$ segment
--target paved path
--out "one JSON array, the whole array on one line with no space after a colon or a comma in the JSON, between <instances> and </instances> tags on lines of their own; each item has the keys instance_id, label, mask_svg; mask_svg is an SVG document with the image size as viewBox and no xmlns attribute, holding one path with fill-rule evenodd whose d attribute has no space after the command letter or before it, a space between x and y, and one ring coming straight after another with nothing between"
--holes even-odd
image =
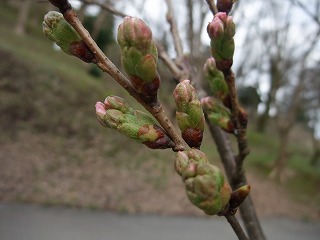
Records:
<instances>
[{"instance_id":1,"label":"paved path","mask_svg":"<svg viewBox=\"0 0 320 240\"><path fill-rule=\"evenodd\" d=\"M230 240L237 239L226 221L222 218L214 218L176 217L133 215L124 215L105 212L97 212L86 210L79 210L59 208L45 208L32 206L0 205L0 240L183 240ZM313 223L274 218L262 220L263 227L269 240L320 240L320 223Z\"/></svg>"}]
</instances>

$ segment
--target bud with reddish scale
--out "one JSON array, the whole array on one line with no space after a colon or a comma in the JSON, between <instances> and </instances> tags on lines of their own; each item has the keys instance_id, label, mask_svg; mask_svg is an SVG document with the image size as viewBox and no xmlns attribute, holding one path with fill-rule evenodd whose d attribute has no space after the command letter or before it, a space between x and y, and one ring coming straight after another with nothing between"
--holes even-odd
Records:
<instances>
[{"instance_id":1,"label":"bud with reddish scale","mask_svg":"<svg viewBox=\"0 0 320 240\"><path fill-rule=\"evenodd\" d=\"M231 10L233 5L236 1L237 0L217 0L217 7L219 12L226 12L228 14Z\"/></svg>"},{"instance_id":2,"label":"bud with reddish scale","mask_svg":"<svg viewBox=\"0 0 320 240\"><path fill-rule=\"evenodd\" d=\"M103 126L117 130L121 133L132 139L142 143L148 147L154 149L162 149L175 147L172 141L167 135L163 129L156 125L155 120L149 115L143 112L136 110L132 109L125 100L119 97L115 96L108 96L103 104L100 102L96 103L96 114L99 121Z\"/></svg>"},{"instance_id":3,"label":"bud with reddish scale","mask_svg":"<svg viewBox=\"0 0 320 240\"><path fill-rule=\"evenodd\" d=\"M125 70L128 75L131 82L136 91L141 95L145 102L151 104L157 102L157 93L160 86L160 78L157 69L158 54L156 46L152 39L152 33L150 29L141 19L132 17L125 17L123 22L119 25L117 39L121 49L122 62Z\"/></svg>"},{"instance_id":4,"label":"bud with reddish scale","mask_svg":"<svg viewBox=\"0 0 320 240\"><path fill-rule=\"evenodd\" d=\"M251 187L249 186L251 185L245 185L232 192L229 204L230 204L230 208L238 208L241 204L246 198L249 195Z\"/></svg>"},{"instance_id":5,"label":"bud with reddish scale","mask_svg":"<svg viewBox=\"0 0 320 240\"><path fill-rule=\"evenodd\" d=\"M208 97L201 99L201 101L203 108L206 112L208 116L208 118L211 122L219 127L223 130L229 133L234 133L235 128L231 120L231 114L230 110L223 105L220 100L217 99L213 97Z\"/></svg>"},{"instance_id":6,"label":"bud with reddish scale","mask_svg":"<svg viewBox=\"0 0 320 240\"><path fill-rule=\"evenodd\" d=\"M66 21L61 13L53 11L49 11L45 16L42 26L44 35L49 39L55 42L66 54L75 56L79 58L83 61L89 63L96 62L95 57L93 53L83 41L80 36L68 22Z\"/></svg>"},{"instance_id":7,"label":"bud with reddish scale","mask_svg":"<svg viewBox=\"0 0 320 240\"><path fill-rule=\"evenodd\" d=\"M213 57L216 61L217 68L222 71L226 71L230 69L233 63L234 45L234 40L233 38L235 34L235 25L233 22L232 17L228 16L225 12L218 12L214 17L212 21L208 24L207 29L208 34L211 40L211 52Z\"/></svg>"},{"instance_id":8,"label":"bud with reddish scale","mask_svg":"<svg viewBox=\"0 0 320 240\"><path fill-rule=\"evenodd\" d=\"M195 88L190 84L190 80L184 80L177 85L173 93L174 98L176 103L176 117L178 125L182 133L182 137L187 143L191 147L196 147L196 148L200 147L202 141L204 128L204 121L205 123L204 115L202 110L201 103L198 98L196 92Z\"/></svg>"},{"instance_id":9,"label":"bud with reddish scale","mask_svg":"<svg viewBox=\"0 0 320 240\"><path fill-rule=\"evenodd\" d=\"M229 97L229 91L228 86L224 78L224 76L222 72L217 68L216 64L215 59L211 57L212 58L208 58L204 66L204 71L205 77L209 84L211 92L212 92L213 96L219 99L223 102Z\"/></svg>"}]
</instances>

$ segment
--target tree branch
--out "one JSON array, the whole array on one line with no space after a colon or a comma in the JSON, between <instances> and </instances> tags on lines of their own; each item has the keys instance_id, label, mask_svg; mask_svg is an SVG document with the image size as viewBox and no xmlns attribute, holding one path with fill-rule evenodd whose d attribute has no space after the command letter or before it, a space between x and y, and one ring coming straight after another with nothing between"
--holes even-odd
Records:
<instances>
[{"instance_id":1,"label":"tree branch","mask_svg":"<svg viewBox=\"0 0 320 240\"><path fill-rule=\"evenodd\" d=\"M250 240L247 237L240 224L236 217L233 215L229 216L225 216L227 220L233 229L237 236L239 240Z\"/></svg>"},{"instance_id":2,"label":"tree branch","mask_svg":"<svg viewBox=\"0 0 320 240\"><path fill-rule=\"evenodd\" d=\"M210 9L210 10L212 13L214 15L218 13L218 10L214 1L215 0L206 0L207 3Z\"/></svg>"},{"instance_id":3,"label":"tree branch","mask_svg":"<svg viewBox=\"0 0 320 240\"><path fill-rule=\"evenodd\" d=\"M177 26L176 20L175 19L173 10L172 1L170 0L166 0L166 1L168 8L167 17L166 15L167 20L170 25L170 27L172 35L176 53L178 58L182 58L183 56L183 50L181 40Z\"/></svg>"}]
</instances>

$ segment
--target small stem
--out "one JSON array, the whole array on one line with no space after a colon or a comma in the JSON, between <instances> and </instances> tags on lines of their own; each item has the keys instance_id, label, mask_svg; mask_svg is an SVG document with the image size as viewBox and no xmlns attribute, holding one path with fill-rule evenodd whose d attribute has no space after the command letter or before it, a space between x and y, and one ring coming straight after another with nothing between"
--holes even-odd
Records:
<instances>
[{"instance_id":1,"label":"small stem","mask_svg":"<svg viewBox=\"0 0 320 240\"><path fill-rule=\"evenodd\" d=\"M128 16L128 15L114 8L114 7L107 3L102 3L98 1L92 0L80 0L83 2L89 4L93 4L98 6L105 10L106 10L111 13L117 16L122 17Z\"/></svg>"},{"instance_id":2,"label":"small stem","mask_svg":"<svg viewBox=\"0 0 320 240\"><path fill-rule=\"evenodd\" d=\"M210 10L213 14L214 15L215 15L219 12L214 1L215 0L206 0L207 3L210 9Z\"/></svg>"},{"instance_id":3,"label":"small stem","mask_svg":"<svg viewBox=\"0 0 320 240\"><path fill-rule=\"evenodd\" d=\"M168 8L167 17L167 21L169 22L171 29L171 31L175 47L175 48L178 58L182 58L183 56L183 50L181 40L177 26L176 20L175 19L171 0L166 0Z\"/></svg>"},{"instance_id":4,"label":"small stem","mask_svg":"<svg viewBox=\"0 0 320 240\"><path fill-rule=\"evenodd\" d=\"M231 112L232 121L235 127L235 135L237 139L238 147L238 154L236 157L237 172L241 172L242 170L243 161L248 154L249 154L249 150L248 145L246 134L246 128L241 125L239 118L239 113L240 105L237 97L237 93L235 83L235 79L234 74L231 69L228 70L223 73L228 86L230 94Z\"/></svg>"},{"instance_id":5,"label":"small stem","mask_svg":"<svg viewBox=\"0 0 320 240\"><path fill-rule=\"evenodd\" d=\"M239 240L249 240L242 228L239 222L235 216L236 215L232 215L230 216L225 216L227 220L233 229L237 236Z\"/></svg>"}]
</instances>

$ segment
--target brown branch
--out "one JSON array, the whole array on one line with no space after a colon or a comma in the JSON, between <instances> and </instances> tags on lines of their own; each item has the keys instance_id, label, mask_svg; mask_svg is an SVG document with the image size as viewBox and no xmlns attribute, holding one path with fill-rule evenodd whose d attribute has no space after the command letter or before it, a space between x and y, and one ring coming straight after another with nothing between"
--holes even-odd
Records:
<instances>
[{"instance_id":1,"label":"brown branch","mask_svg":"<svg viewBox=\"0 0 320 240\"><path fill-rule=\"evenodd\" d=\"M91 37L87 30L84 27L81 22L78 18L75 11L72 9L68 9L63 13L64 17L68 22L78 33L86 44L94 54L97 62L97 66L103 71L109 74L113 78L133 97L148 111L154 116L170 137L175 144L173 150L177 151L185 149L187 146L183 139L181 137L175 130L173 125L164 112L162 105L158 103L151 106L145 102L132 86L130 82L110 60L109 60Z\"/></svg>"},{"instance_id":2,"label":"brown branch","mask_svg":"<svg viewBox=\"0 0 320 240\"><path fill-rule=\"evenodd\" d=\"M237 171L235 172L240 172L244 171L242 169L243 161L248 154L249 154L249 150L248 145L246 134L246 122L244 125L241 121L239 114L241 114L240 111L240 105L238 101L236 89L235 84L235 79L234 74L231 69L228 70L223 73L228 86L230 94L230 107L232 119L233 124L235 128L235 135L237 140L238 148L238 154L236 157L236 167ZM244 116L242 117L246 117L248 116ZM243 120L246 121L248 120Z\"/></svg>"},{"instance_id":3,"label":"brown branch","mask_svg":"<svg viewBox=\"0 0 320 240\"><path fill-rule=\"evenodd\" d=\"M106 10L111 13L117 16L122 17L128 16L128 15L116 9L111 5L107 3L102 3L98 1L94 0L79 0L82 2L88 4L93 4L98 6L105 10Z\"/></svg>"},{"instance_id":4,"label":"brown branch","mask_svg":"<svg viewBox=\"0 0 320 240\"><path fill-rule=\"evenodd\" d=\"M214 1L215 0L206 0L207 3L210 9L210 10L212 13L214 15L218 13L218 10Z\"/></svg>"},{"instance_id":5,"label":"brown branch","mask_svg":"<svg viewBox=\"0 0 320 240\"><path fill-rule=\"evenodd\" d=\"M170 0L166 0L166 1L168 8L167 17L166 15L167 20L170 25L170 29L172 34L174 44L176 53L177 53L178 58L182 58L183 56L183 50L181 40L178 29L177 24L175 19L173 10L172 1Z\"/></svg>"},{"instance_id":6,"label":"brown branch","mask_svg":"<svg viewBox=\"0 0 320 240\"><path fill-rule=\"evenodd\" d=\"M249 240L242 228L239 222L235 216L233 215L229 216L225 216L227 220L233 229L237 236L239 240Z\"/></svg>"},{"instance_id":7,"label":"brown branch","mask_svg":"<svg viewBox=\"0 0 320 240\"><path fill-rule=\"evenodd\" d=\"M191 54L193 53L194 41L193 43L194 37L194 28L193 23L194 25L193 12L193 1L191 0L187 0L187 6L189 19L188 17L188 39L190 51L190 55Z\"/></svg>"}]
</instances>

